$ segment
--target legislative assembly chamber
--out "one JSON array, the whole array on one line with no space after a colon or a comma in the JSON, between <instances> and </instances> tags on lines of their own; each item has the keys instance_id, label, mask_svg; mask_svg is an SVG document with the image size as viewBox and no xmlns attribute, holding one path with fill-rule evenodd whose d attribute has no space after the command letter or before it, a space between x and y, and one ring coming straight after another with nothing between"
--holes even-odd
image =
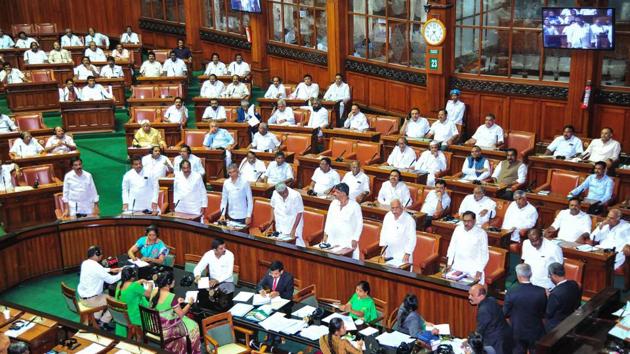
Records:
<instances>
[{"instance_id":1,"label":"legislative assembly chamber","mask_svg":"<svg viewBox=\"0 0 630 354\"><path fill-rule=\"evenodd\" d=\"M468 353L630 353L630 9L630 0L117 0L96 2L72 0L0 0L0 354L37 353L215 353L349 354Z\"/></svg>"}]
</instances>

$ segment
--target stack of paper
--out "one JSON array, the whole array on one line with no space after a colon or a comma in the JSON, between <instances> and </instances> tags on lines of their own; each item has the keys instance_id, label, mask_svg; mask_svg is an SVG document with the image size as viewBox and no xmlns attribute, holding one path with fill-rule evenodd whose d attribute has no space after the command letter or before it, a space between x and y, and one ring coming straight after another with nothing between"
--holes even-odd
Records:
<instances>
[{"instance_id":1,"label":"stack of paper","mask_svg":"<svg viewBox=\"0 0 630 354\"><path fill-rule=\"evenodd\" d=\"M150 280L146 282L143 285L145 290L148 290L150 287L151 289L155 288L155 284L153 280Z\"/></svg>"},{"instance_id":2,"label":"stack of paper","mask_svg":"<svg viewBox=\"0 0 630 354\"><path fill-rule=\"evenodd\" d=\"M271 303L270 303L273 310L278 310L290 302L290 300L281 298L282 297L276 296L278 297L271 298Z\"/></svg>"},{"instance_id":3,"label":"stack of paper","mask_svg":"<svg viewBox=\"0 0 630 354\"><path fill-rule=\"evenodd\" d=\"M399 267L405 263L401 261L403 260L402 259L392 259L386 262L386 264L390 266L398 268Z\"/></svg>"},{"instance_id":4,"label":"stack of paper","mask_svg":"<svg viewBox=\"0 0 630 354\"><path fill-rule=\"evenodd\" d=\"M254 306L257 306L270 303L271 302L271 298L267 296L258 294L254 294L253 298L252 303Z\"/></svg>"},{"instance_id":5,"label":"stack of paper","mask_svg":"<svg viewBox=\"0 0 630 354\"><path fill-rule=\"evenodd\" d=\"M338 313L333 313L327 317L322 320L323 322L328 323L334 318L340 318L343 320L345 329L348 331L353 331L357 329L353 319L349 316L345 316Z\"/></svg>"},{"instance_id":6,"label":"stack of paper","mask_svg":"<svg viewBox=\"0 0 630 354\"><path fill-rule=\"evenodd\" d=\"M407 335L397 331L389 333L385 332L375 338L381 345L397 348L402 342L410 343L414 342L414 339Z\"/></svg>"},{"instance_id":7,"label":"stack of paper","mask_svg":"<svg viewBox=\"0 0 630 354\"><path fill-rule=\"evenodd\" d=\"M307 305L292 313L292 316L300 318L303 318L312 315L312 314L316 309L316 308L309 305Z\"/></svg>"},{"instance_id":8,"label":"stack of paper","mask_svg":"<svg viewBox=\"0 0 630 354\"><path fill-rule=\"evenodd\" d=\"M371 327L367 327L360 331L359 332L360 334L364 336L370 336L374 334L379 332L379 330L375 328Z\"/></svg>"},{"instance_id":9,"label":"stack of paper","mask_svg":"<svg viewBox=\"0 0 630 354\"><path fill-rule=\"evenodd\" d=\"M198 284L198 289L207 289L210 287L209 282L209 277L203 277L199 279Z\"/></svg>"},{"instance_id":10,"label":"stack of paper","mask_svg":"<svg viewBox=\"0 0 630 354\"><path fill-rule=\"evenodd\" d=\"M149 265L149 263L140 259L137 259L134 261L130 259L128 261L133 264L141 268L142 267L150 266Z\"/></svg>"},{"instance_id":11,"label":"stack of paper","mask_svg":"<svg viewBox=\"0 0 630 354\"><path fill-rule=\"evenodd\" d=\"M16 338L32 328L36 325L34 322L32 322L28 324L17 330L6 330L5 335L11 338Z\"/></svg>"},{"instance_id":12,"label":"stack of paper","mask_svg":"<svg viewBox=\"0 0 630 354\"><path fill-rule=\"evenodd\" d=\"M326 326L320 325L318 326L312 325L306 328L303 328L299 335L310 340L317 340L322 336L328 334L328 327Z\"/></svg>"},{"instance_id":13,"label":"stack of paper","mask_svg":"<svg viewBox=\"0 0 630 354\"><path fill-rule=\"evenodd\" d=\"M578 246L577 245L576 249L583 252L590 252L595 250L596 249L592 246L587 244L583 244Z\"/></svg>"},{"instance_id":14,"label":"stack of paper","mask_svg":"<svg viewBox=\"0 0 630 354\"><path fill-rule=\"evenodd\" d=\"M233 301L240 302L248 302L251 297L255 295L254 294L253 292L240 291L233 299Z\"/></svg>"},{"instance_id":15,"label":"stack of paper","mask_svg":"<svg viewBox=\"0 0 630 354\"><path fill-rule=\"evenodd\" d=\"M262 327L266 330L273 330L277 332L279 332L283 327L284 329L284 321L286 318L284 313L277 312L267 318L259 323L261 327Z\"/></svg>"},{"instance_id":16,"label":"stack of paper","mask_svg":"<svg viewBox=\"0 0 630 354\"><path fill-rule=\"evenodd\" d=\"M77 352L75 353L78 354L95 354L100 352L106 348L100 344L94 343L84 349Z\"/></svg>"},{"instance_id":17,"label":"stack of paper","mask_svg":"<svg viewBox=\"0 0 630 354\"><path fill-rule=\"evenodd\" d=\"M240 303L236 303L229 311L233 316L238 317L242 317L244 316L250 311L254 308L254 306L249 304Z\"/></svg>"},{"instance_id":18,"label":"stack of paper","mask_svg":"<svg viewBox=\"0 0 630 354\"><path fill-rule=\"evenodd\" d=\"M200 292L196 291L187 291L185 295L185 301L189 301L190 299L190 303L194 303L197 301L198 293Z\"/></svg>"},{"instance_id":19,"label":"stack of paper","mask_svg":"<svg viewBox=\"0 0 630 354\"><path fill-rule=\"evenodd\" d=\"M287 326L280 331L282 332L290 335L294 335L301 330L306 327L307 324L302 320L298 319L287 319L286 322Z\"/></svg>"}]
</instances>

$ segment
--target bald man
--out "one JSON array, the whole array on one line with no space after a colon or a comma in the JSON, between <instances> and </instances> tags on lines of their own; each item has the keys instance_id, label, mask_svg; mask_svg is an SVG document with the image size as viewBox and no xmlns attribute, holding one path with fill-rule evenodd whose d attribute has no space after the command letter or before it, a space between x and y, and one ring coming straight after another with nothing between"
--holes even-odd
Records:
<instances>
[{"instance_id":1,"label":"bald man","mask_svg":"<svg viewBox=\"0 0 630 354\"><path fill-rule=\"evenodd\" d=\"M482 336L484 346L491 346L497 354L507 353L511 353L512 349L512 333L511 328L505 319L500 305L494 297L487 296L487 290L482 284L475 284L469 290L469 302L474 306L478 306L476 331Z\"/></svg>"}]
</instances>

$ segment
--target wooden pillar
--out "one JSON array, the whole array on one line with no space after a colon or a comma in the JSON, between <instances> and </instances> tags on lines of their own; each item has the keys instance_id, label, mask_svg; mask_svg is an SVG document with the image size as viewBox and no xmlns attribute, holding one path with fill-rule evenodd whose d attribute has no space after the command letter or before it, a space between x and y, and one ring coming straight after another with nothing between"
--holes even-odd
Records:
<instances>
[{"instance_id":1,"label":"wooden pillar","mask_svg":"<svg viewBox=\"0 0 630 354\"><path fill-rule=\"evenodd\" d=\"M347 1L327 0L326 10L327 22L328 68L329 82L333 82L335 78L336 73L344 72L344 65L346 54L346 40L348 31L347 18Z\"/></svg>"},{"instance_id":2,"label":"wooden pillar","mask_svg":"<svg viewBox=\"0 0 630 354\"><path fill-rule=\"evenodd\" d=\"M269 82L269 65L266 50L266 46L268 39L268 29L267 25L268 13L268 6L262 6L262 14L250 14L250 20L249 24L251 43L251 64L253 84L260 86Z\"/></svg>"},{"instance_id":3,"label":"wooden pillar","mask_svg":"<svg viewBox=\"0 0 630 354\"><path fill-rule=\"evenodd\" d=\"M434 18L439 19L446 27L446 39L441 45L436 47L427 45L426 53L426 57L438 57L441 62L438 63L440 70L431 70L429 62L425 63L427 76L426 85L427 98L426 99L427 108L432 114L429 115L436 115L438 110L444 108L446 104L448 93L450 73L452 72L451 58L453 54L454 30L453 22L455 7L453 6L454 0L428 0L431 8L427 16L427 20Z\"/></svg>"},{"instance_id":4,"label":"wooden pillar","mask_svg":"<svg viewBox=\"0 0 630 354\"><path fill-rule=\"evenodd\" d=\"M186 41L193 54L193 70L199 70L202 65L202 56L200 35L199 30L202 24L201 19L202 9L201 0L184 0L185 22L185 27Z\"/></svg>"}]
</instances>

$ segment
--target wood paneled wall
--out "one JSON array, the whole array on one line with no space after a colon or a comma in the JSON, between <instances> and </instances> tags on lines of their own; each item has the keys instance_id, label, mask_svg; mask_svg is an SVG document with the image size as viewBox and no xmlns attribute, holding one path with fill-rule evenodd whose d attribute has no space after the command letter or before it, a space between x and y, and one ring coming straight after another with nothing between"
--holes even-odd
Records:
<instances>
[{"instance_id":1,"label":"wood paneled wall","mask_svg":"<svg viewBox=\"0 0 630 354\"><path fill-rule=\"evenodd\" d=\"M202 62L206 63L210 61L212 53L218 53L222 61L227 65L234 60L235 54L241 54L246 62L251 63L251 54L250 50L246 49L236 48L220 44L207 41L202 41L201 46L202 54L203 58Z\"/></svg>"},{"instance_id":2,"label":"wood paneled wall","mask_svg":"<svg viewBox=\"0 0 630 354\"><path fill-rule=\"evenodd\" d=\"M328 69L325 67L295 60L276 56L269 56L269 68L270 78L274 76L279 76L287 83L298 83L303 81L303 76L309 73L313 78L313 82L318 83L321 91L324 92L330 84L328 77Z\"/></svg>"}]
</instances>

